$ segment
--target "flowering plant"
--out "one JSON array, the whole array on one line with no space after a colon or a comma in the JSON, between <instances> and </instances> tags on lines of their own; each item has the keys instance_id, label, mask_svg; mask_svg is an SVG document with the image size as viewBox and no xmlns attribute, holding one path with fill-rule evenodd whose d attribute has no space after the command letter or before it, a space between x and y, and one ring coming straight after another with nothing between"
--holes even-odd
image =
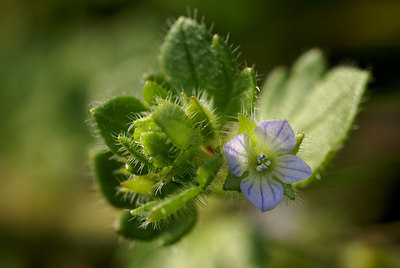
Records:
<instances>
[{"instance_id":1,"label":"flowering plant","mask_svg":"<svg viewBox=\"0 0 400 268\"><path fill-rule=\"evenodd\" d=\"M205 26L192 19L181 17L172 26L166 36L160 52L160 72L146 75L142 101L130 95L114 97L92 108L90 112L95 127L105 146L92 154L93 171L98 188L106 200L114 207L125 210L116 222L116 231L126 238L137 240L156 240L162 245L168 245L176 242L191 230L197 219L197 202L209 195L231 191L241 192L262 211L273 209L285 195L290 199L295 199L294 186L303 187L310 183L347 137L368 78L368 73L353 67L338 67L328 72L322 53L317 48L308 52L297 61L290 72L282 68L275 69L267 79L259 96L255 71L251 68L238 68L234 55L226 41L208 31ZM291 126L300 131L297 136Z\"/></svg>"},{"instance_id":2,"label":"flowering plant","mask_svg":"<svg viewBox=\"0 0 400 268\"><path fill-rule=\"evenodd\" d=\"M284 189L283 185L290 185L293 183L304 180L310 177L312 173L311 169L305 162L295 155L296 140L294 132L286 120L270 120L260 122L255 126L253 135L244 134L240 134L223 146L230 172L237 177L241 177L246 170L249 173L241 181L240 187L243 194L256 206L262 211L271 210L280 202L284 195Z\"/></svg>"}]
</instances>

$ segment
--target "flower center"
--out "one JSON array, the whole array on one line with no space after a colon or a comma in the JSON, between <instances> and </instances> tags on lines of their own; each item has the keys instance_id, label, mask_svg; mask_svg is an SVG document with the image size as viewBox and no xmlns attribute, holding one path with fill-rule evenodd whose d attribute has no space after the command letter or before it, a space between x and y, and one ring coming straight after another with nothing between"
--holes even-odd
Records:
<instances>
[{"instance_id":1,"label":"flower center","mask_svg":"<svg viewBox=\"0 0 400 268\"><path fill-rule=\"evenodd\" d=\"M268 160L264 154L262 155L256 159L257 161L257 163L256 170L260 172L263 171L267 170L271 164L271 161L269 159Z\"/></svg>"}]
</instances>

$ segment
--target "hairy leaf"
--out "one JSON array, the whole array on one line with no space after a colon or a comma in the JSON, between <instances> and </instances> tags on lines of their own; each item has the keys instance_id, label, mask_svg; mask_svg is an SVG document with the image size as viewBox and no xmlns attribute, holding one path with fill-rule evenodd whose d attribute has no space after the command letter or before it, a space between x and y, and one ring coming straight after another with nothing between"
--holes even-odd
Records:
<instances>
[{"instance_id":1,"label":"hairy leaf","mask_svg":"<svg viewBox=\"0 0 400 268\"><path fill-rule=\"evenodd\" d=\"M234 85L230 100L228 105L226 108L226 114L231 115L237 115L237 113L242 112L247 114L251 114L254 104L256 100L257 92L257 88L256 77L254 69L250 68L245 68L239 75L234 83Z\"/></svg>"},{"instance_id":2,"label":"hairy leaf","mask_svg":"<svg viewBox=\"0 0 400 268\"><path fill-rule=\"evenodd\" d=\"M146 84L143 91L143 98L145 102L149 105L154 105L156 104L156 100L157 98L166 99L168 96L168 92L162 87L156 83L151 81L146 81Z\"/></svg>"},{"instance_id":3,"label":"hairy leaf","mask_svg":"<svg viewBox=\"0 0 400 268\"><path fill-rule=\"evenodd\" d=\"M117 139L118 135L125 133L128 129L131 122L130 116L146 111L146 109L139 99L129 96L119 96L91 109L90 113L93 118L101 136L110 150L117 155L122 155Z\"/></svg>"},{"instance_id":4,"label":"hairy leaf","mask_svg":"<svg viewBox=\"0 0 400 268\"><path fill-rule=\"evenodd\" d=\"M118 219L115 226L116 232L126 238L130 239L146 241L152 240L156 238L160 234L160 230L150 227L152 226L148 226L145 229L142 225L142 221L139 219L131 216L129 212L124 212Z\"/></svg>"},{"instance_id":5,"label":"hairy leaf","mask_svg":"<svg viewBox=\"0 0 400 268\"><path fill-rule=\"evenodd\" d=\"M199 168L197 171L197 179L200 186L204 189L210 184L215 177L220 168L222 164L222 156L223 155L219 154L212 159L206 162L201 166Z\"/></svg>"},{"instance_id":6,"label":"hairy leaf","mask_svg":"<svg viewBox=\"0 0 400 268\"><path fill-rule=\"evenodd\" d=\"M357 112L359 104L369 78L369 72L357 68L341 66L326 72L326 66L324 56L317 48L305 54L297 61L289 74L284 69L280 68L273 71L266 81L261 95L258 100L258 120L277 119L287 119L294 129L300 132L304 132L306 138L297 155L309 164L315 176L330 158L341 146L348 135Z\"/></svg>"},{"instance_id":7,"label":"hairy leaf","mask_svg":"<svg viewBox=\"0 0 400 268\"><path fill-rule=\"evenodd\" d=\"M192 122L199 130L204 140L208 140L214 138L215 135L214 130L214 119L211 113L201 104L197 98L192 96L189 101L187 107L187 111L190 115Z\"/></svg>"},{"instance_id":8,"label":"hairy leaf","mask_svg":"<svg viewBox=\"0 0 400 268\"><path fill-rule=\"evenodd\" d=\"M182 89L187 95L191 96L194 90L204 89L210 98L213 98L215 106L222 111L226 102L225 97L230 92L229 84L224 75L224 67L212 51L211 47L212 37L208 30L203 25L199 25L196 21L188 18L180 17L171 28L166 37L161 49L160 60L161 66L163 70L169 77L173 86L178 89Z\"/></svg>"},{"instance_id":9,"label":"hairy leaf","mask_svg":"<svg viewBox=\"0 0 400 268\"><path fill-rule=\"evenodd\" d=\"M194 226L197 220L197 214L196 210L192 210L185 213L173 219L166 223L167 227L161 227L161 235L157 238L157 242L162 246L168 246L173 244L177 242L191 230Z\"/></svg>"},{"instance_id":10,"label":"hairy leaf","mask_svg":"<svg viewBox=\"0 0 400 268\"><path fill-rule=\"evenodd\" d=\"M118 208L131 209L136 207L137 195L134 199L129 198L125 198L123 194L118 192L118 189L121 181L125 178L120 172L122 164L114 158L112 152L100 152L93 155L92 160L92 164L94 171L95 179L100 191L107 201L113 206Z\"/></svg>"},{"instance_id":11,"label":"hairy leaf","mask_svg":"<svg viewBox=\"0 0 400 268\"><path fill-rule=\"evenodd\" d=\"M182 109L177 105L170 102L166 101L156 107L158 108L152 112L152 118L175 146L181 149L185 149L195 144L197 141L199 135L197 129L195 129L189 118Z\"/></svg>"},{"instance_id":12,"label":"hairy leaf","mask_svg":"<svg viewBox=\"0 0 400 268\"><path fill-rule=\"evenodd\" d=\"M162 246L168 246L177 242L192 229L196 222L197 218L197 214L196 209L168 221L159 223L155 229L152 225L143 226L143 221L136 217L131 216L129 212L124 212L117 220L115 226L116 232L128 239L144 241L155 241Z\"/></svg>"}]
</instances>

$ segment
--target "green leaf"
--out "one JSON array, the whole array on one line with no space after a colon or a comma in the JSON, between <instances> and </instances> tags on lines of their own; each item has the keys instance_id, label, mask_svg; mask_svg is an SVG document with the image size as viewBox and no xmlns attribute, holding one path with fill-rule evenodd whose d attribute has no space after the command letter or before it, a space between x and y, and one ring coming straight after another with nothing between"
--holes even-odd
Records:
<instances>
[{"instance_id":1,"label":"green leaf","mask_svg":"<svg viewBox=\"0 0 400 268\"><path fill-rule=\"evenodd\" d=\"M143 98L146 103L151 106L156 104L156 100L157 98L166 99L168 96L168 92L163 88L156 83L155 82L147 81L143 91Z\"/></svg>"},{"instance_id":2,"label":"green leaf","mask_svg":"<svg viewBox=\"0 0 400 268\"><path fill-rule=\"evenodd\" d=\"M137 164L146 168L147 169L152 166L152 165L149 160L145 154L143 154L141 146L137 144L135 140L131 138L123 136L118 136L117 140L121 145L124 149L126 153L124 156L130 155L132 157L136 160L139 161Z\"/></svg>"},{"instance_id":3,"label":"green leaf","mask_svg":"<svg viewBox=\"0 0 400 268\"><path fill-rule=\"evenodd\" d=\"M169 91L170 91L172 86L170 84L167 77L166 78L165 74L159 73L154 73L150 74L146 74L144 80L153 82L159 85L163 88Z\"/></svg>"},{"instance_id":4,"label":"green leaf","mask_svg":"<svg viewBox=\"0 0 400 268\"><path fill-rule=\"evenodd\" d=\"M131 210L129 214L142 220L147 220L147 218L151 212L152 208L156 206L161 201L154 200L156 201L151 201L144 204L143 205Z\"/></svg>"},{"instance_id":5,"label":"green leaf","mask_svg":"<svg viewBox=\"0 0 400 268\"><path fill-rule=\"evenodd\" d=\"M242 114L240 114L238 115L238 119L239 129L238 134L247 134L250 138L253 145L256 143L255 135L254 134L254 130L257 123L248 118Z\"/></svg>"},{"instance_id":6,"label":"green leaf","mask_svg":"<svg viewBox=\"0 0 400 268\"><path fill-rule=\"evenodd\" d=\"M176 194L162 200L156 201L152 201L145 204L130 211L131 215L142 219L149 222L156 222L168 218L172 214L184 208L200 194L203 189L199 186L195 186L197 187L188 188Z\"/></svg>"},{"instance_id":7,"label":"green leaf","mask_svg":"<svg viewBox=\"0 0 400 268\"><path fill-rule=\"evenodd\" d=\"M167 142L167 138L164 133L156 132L145 132L141 134L141 141L146 151L149 155L153 157L153 165L160 168L167 166L171 163L170 155L172 156L171 152L173 148L172 144Z\"/></svg>"},{"instance_id":8,"label":"green leaf","mask_svg":"<svg viewBox=\"0 0 400 268\"><path fill-rule=\"evenodd\" d=\"M151 173L144 175L139 175L124 181L120 183L120 188L119 192L124 193L137 193L151 196L160 197L162 198L172 194L179 189L180 184L172 181L172 176L171 167L166 167L161 170L157 173Z\"/></svg>"},{"instance_id":9,"label":"green leaf","mask_svg":"<svg viewBox=\"0 0 400 268\"><path fill-rule=\"evenodd\" d=\"M170 29L161 48L160 63L163 70L167 75L173 87L177 89L183 89L186 94L191 96L193 91L201 89L205 91L210 99L213 99L214 105L221 114L227 104L227 96L230 96L232 80L228 74L231 68L227 69L220 59L223 53L219 53L220 49L216 49L217 46L221 45L218 40L214 42L214 51L212 48L212 37L208 30L204 26L189 18L180 17Z\"/></svg>"},{"instance_id":10,"label":"green leaf","mask_svg":"<svg viewBox=\"0 0 400 268\"><path fill-rule=\"evenodd\" d=\"M264 121L266 116L269 119L288 119L289 123L293 123L286 116L297 113L298 107L305 106L304 100L313 89L317 82L319 82L326 70L326 61L321 51L317 49L313 49L300 57L294 65L289 75L287 75L286 70L281 67L273 71L266 81L258 101L259 114Z\"/></svg>"},{"instance_id":11,"label":"green leaf","mask_svg":"<svg viewBox=\"0 0 400 268\"><path fill-rule=\"evenodd\" d=\"M124 212L119 218L116 223L115 228L117 233L125 237L125 238L137 240L148 241L152 240L160 235L160 230L152 228L151 226L143 227L140 219L131 216L129 212Z\"/></svg>"},{"instance_id":12,"label":"green leaf","mask_svg":"<svg viewBox=\"0 0 400 268\"><path fill-rule=\"evenodd\" d=\"M166 222L161 222L155 229L152 225L143 226L143 222L139 218L131 216L129 212L125 212L120 216L116 222L115 228L117 233L128 239L143 241L156 241L161 246L168 246L177 242L191 230L197 221L197 214L195 210L193 210Z\"/></svg>"},{"instance_id":13,"label":"green leaf","mask_svg":"<svg viewBox=\"0 0 400 268\"><path fill-rule=\"evenodd\" d=\"M199 130L204 139L205 140L209 140L213 138L215 133L214 132L215 126L214 121L215 121L210 111L200 103L196 97L192 96L188 104L187 109L188 114L190 114L190 118L195 125Z\"/></svg>"},{"instance_id":14,"label":"green leaf","mask_svg":"<svg viewBox=\"0 0 400 268\"><path fill-rule=\"evenodd\" d=\"M191 122L189 118L182 109L177 105L167 101L162 102L164 103L159 104L152 114L152 118L161 129L167 136L172 143L177 147L181 149L185 149L196 144L199 135L197 129L195 129Z\"/></svg>"},{"instance_id":15,"label":"green leaf","mask_svg":"<svg viewBox=\"0 0 400 268\"><path fill-rule=\"evenodd\" d=\"M139 164L125 163L125 167L124 171L128 172L129 174L138 175L144 175L149 173L150 171L148 167L147 166L143 166Z\"/></svg>"},{"instance_id":16,"label":"green leaf","mask_svg":"<svg viewBox=\"0 0 400 268\"><path fill-rule=\"evenodd\" d=\"M254 106L256 100L257 92L257 85L255 72L253 68L245 68L239 75L237 79L234 83L233 92L232 90L230 101L229 99L229 104L226 108L225 114L230 115L235 115L240 112L243 112L250 115Z\"/></svg>"},{"instance_id":17,"label":"green leaf","mask_svg":"<svg viewBox=\"0 0 400 268\"><path fill-rule=\"evenodd\" d=\"M237 71L237 67L235 58L233 55L231 50L227 44L227 42L221 38L221 37L216 34L215 34L212 39L211 48L214 53L218 59L223 65L222 69L226 78L227 83L229 83L230 88L234 85L231 83L235 80Z\"/></svg>"},{"instance_id":18,"label":"green leaf","mask_svg":"<svg viewBox=\"0 0 400 268\"><path fill-rule=\"evenodd\" d=\"M283 187L284 191L284 195L288 197L289 199L294 200L295 200L295 193L293 187L289 184L281 183Z\"/></svg>"},{"instance_id":19,"label":"green leaf","mask_svg":"<svg viewBox=\"0 0 400 268\"><path fill-rule=\"evenodd\" d=\"M120 208L131 209L136 207L136 199L124 198L124 194L117 192L120 185L120 181L126 178L121 174L119 172L123 164L116 160L111 152L100 152L92 155L92 164L94 172L96 182L98 186L100 191L105 198L109 203L115 207Z\"/></svg>"},{"instance_id":20,"label":"green leaf","mask_svg":"<svg viewBox=\"0 0 400 268\"><path fill-rule=\"evenodd\" d=\"M173 164L173 168L176 173L179 173L186 172L193 168L194 165L193 165L192 161L198 152L198 146L192 146L187 149L181 152L179 156L178 155Z\"/></svg>"},{"instance_id":21,"label":"green leaf","mask_svg":"<svg viewBox=\"0 0 400 268\"><path fill-rule=\"evenodd\" d=\"M161 132L161 130L150 116L146 116L138 119L133 122L133 126L135 127L134 133L134 137L135 141L140 142L142 133L151 132Z\"/></svg>"},{"instance_id":22,"label":"green leaf","mask_svg":"<svg viewBox=\"0 0 400 268\"><path fill-rule=\"evenodd\" d=\"M220 168L222 164L222 158L221 154L219 154L212 159L206 162L201 166L199 168L197 171L197 179L200 186L204 189L210 184L215 177Z\"/></svg>"},{"instance_id":23,"label":"green leaf","mask_svg":"<svg viewBox=\"0 0 400 268\"><path fill-rule=\"evenodd\" d=\"M118 144L117 139L118 135L125 133L128 129L129 125L132 121L129 117L142 112L146 111L146 109L142 103L137 99L133 97L129 96L120 96L112 99L102 104L91 109L90 113L98 129L101 136L104 140L110 151L117 155L122 155L122 151L119 151L120 147Z\"/></svg>"},{"instance_id":24,"label":"green leaf","mask_svg":"<svg viewBox=\"0 0 400 268\"><path fill-rule=\"evenodd\" d=\"M152 196L155 194L155 189L156 191L155 185L156 181L152 178L154 175L153 173L147 174L149 175L136 176L120 183L120 192L123 193L137 193Z\"/></svg>"},{"instance_id":25,"label":"green leaf","mask_svg":"<svg viewBox=\"0 0 400 268\"><path fill-rule=\"evenodd\" d=\"M157 239L158 243L162 246L168 246L173 244L177 242L191 230L194 226L197 220L197 214L196 210L192 210L185 213L166 223L166 227L161 226L160 234Z\"/></svg>"},{"instance_id":26,"label":"green leaf","mask_svg":"<svg viewBox=\"0 0 400 268\"><path fill-rule=\"evenodd\" d=\"M295 148L289 153L295 155L299 152L301 144L305 137L305 133L300 133L302 134L298 134L294 137L296 138L296 143Z\"/></svg>"},{"instance_id":27,"label":"green leaf","mask_svg":"<svg viewBox=\"0 0 400 268\"><path fill-rule=\"evenodd\" d=\"M258 100L259 116L258 120L279 119L287 119L293 129L302 131L309 139L301 147L297 155L305 161L312 169L315 176L341 146L348 135L357 112L359 104L369 78L369 72L352 67L337 67L325 73L326 67L325 60L320 50L314 49L302 56L295 64L287 79L283 68L273 72L266 82L261 95Z\"/></svg>"},{"instance_id":28,"label":"green leaf","mask_svg":"<svg viewBox=\"0 0 400 268\"><path fill-rule=\"evenodd\" d=\"M175 195L165 199L159 202L159 203L152 207L150 212L146 218L146 220L150 222L154 222L162 220L168 218L172 214L182 209L188 205L192 201L201 193L202 189L200 186L189 188Z\"/></svg>"},{"instance_id":29,"label":"green leaf","mask_svg":"<svg viewBox=\"0 0 400 268\"><path fill-rule=\"evenodd\" d=\"M182 185L177 182L177 180L173 181L168 180L171 178L166 178L165 176L159 179L161 179L162 180L158 180L163 184L161 185L157 185L157 189L155 193L155 196L161 198L165 198L174 194L177 192L178 192Z\"/></svg>"},{"instance_id":30,"label":"green leaf","mask_svg":"<svg viewBox=\"0 0 400 268\"><path fill-rule=\"evenodd\" d=\"M238 177L234 175L229 172L228 176L227 177L223 186L223 190L231 190L241 192L240 184L242 179L247 177L249 174L249 172L247 171L240 177Z\"/></svg>"}]
</instances>

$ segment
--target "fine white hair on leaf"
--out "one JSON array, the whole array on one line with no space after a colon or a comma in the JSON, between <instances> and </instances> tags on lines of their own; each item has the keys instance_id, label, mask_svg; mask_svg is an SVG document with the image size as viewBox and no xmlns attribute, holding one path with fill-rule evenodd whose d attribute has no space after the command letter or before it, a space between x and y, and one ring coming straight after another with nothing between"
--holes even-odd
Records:
<instances>
[{"instance_id":1,"label":"fine white hair on leaf","mask_svg":"<svg viewBox=\"0 0 400 268\"><path fill-rule=\"evenodd\" d=\"M215 25L215 22L212 22L209 27L208 30L211 34L212 33L214 29Z\"/></svg>"}]
</instances>

